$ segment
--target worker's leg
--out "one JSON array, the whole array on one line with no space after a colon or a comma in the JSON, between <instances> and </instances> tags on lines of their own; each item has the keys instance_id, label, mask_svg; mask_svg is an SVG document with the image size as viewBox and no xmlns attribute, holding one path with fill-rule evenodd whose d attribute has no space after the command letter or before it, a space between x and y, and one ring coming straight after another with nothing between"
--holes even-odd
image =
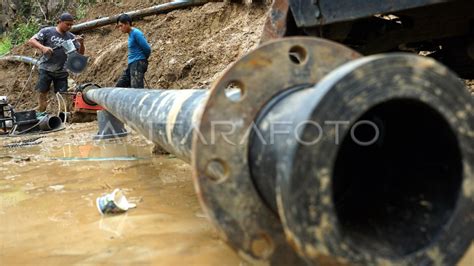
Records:
<instances>
[{"instance_id":1,"label":"worker's leg","mask_svg":"<svg viewBox=\"0 0 474 266\"><path fill-rule=\"evenodd\" d=\"M45 70L40 70L40 73L38 82L36 88L38 92L38 112L45 112L47 107L47 103L48 93L52 80L52 78L49 72Z\"/></svg>"},{"instance_id":2,"label":"worker's leg","mask_svg":"<svg viewBox=\"0 0 474 266\"><path fill-rule=\"evenodd\" d=\"M67 92L68 88L68 74L67 72L64 72L60 73L56 73L52 74L53 78L54 87L54 91L55 93L60 92Z\"/></svg>"},{"instance_id":3,"label":"worker's leg","mask_svg":"<svg viewBox=\"0 0 474 266\"><path fill-rule=\"evenodd\" d=\"M41 112L45 112L48 104L47 99L48 101L48 91L44 92L39 92L38 95L38 112L43 113Z\"/></svg>"},{"instance_id":4,"label":"worker's leg","mask_svg":"<svg viewBox=\"0 0 474 266\"><path fill-rule=\"evenodd\" d=\"M119 79L116 84L116 87L129 88L131 86L130 79L130 70L129 66L126 67L128 68L124 71Z\"/></svg>"},{"instance_id":5,"label":"worker's leg","mask_svg":"<svg viewBox=\"0 0 474 266\"><path fill-rule=\"evenodd\" d=\"M147 72L148 62L145 60L139 60L130 64L131 84L132 89L133 88L144 88L144 77L146 70Z\"/></svg>"},{"instance_id":6,"label":"worker's leg","mask_svg":"<svg viewBox=\"0 0 474 266\"><path fill-rule=\"evenodd\" d=\"M68 88L68 74L67 72L64 72L60 73L52 73L53 79L54 89L54 93L63 92L67 92ZM67 100L65 100L65 107L63 107L66 112L70 109L68 106L68 104ZM63 102L61 102L60 105L63 105ZM64 97L64 99L66 99L69 97Z\"/></svg>"}]
</instances>

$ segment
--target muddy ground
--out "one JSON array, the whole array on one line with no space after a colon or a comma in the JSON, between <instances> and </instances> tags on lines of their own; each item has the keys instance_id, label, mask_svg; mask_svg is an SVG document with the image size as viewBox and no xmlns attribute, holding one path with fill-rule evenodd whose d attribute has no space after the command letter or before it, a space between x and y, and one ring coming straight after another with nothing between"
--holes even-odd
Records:
<instances>
[{"instance_id":1,"label":"muddy ground","mask_svg":"<svg viewBox=\"0 0 474 266\"><path fill-rule=\"evenodd\" d=\"M29 265L118 264L175 265L179 264L226 265L247 265L220 238L202 210L195 195L189 165L171 155L157 156L152 154L150 143L140 136L133 134L122 140L110 141L93 141L92 137L96 131L96 122L73 124L61 131L44 135L35 135L20 137L0 137L0 265ZM130 202L135 203L137 207L121 214L104 216L99 213L95 201L97 197L111 192L116 188L122 189ZM18 147L10 145L37 137L37 145Z\"/></svg>"}]
</instances>

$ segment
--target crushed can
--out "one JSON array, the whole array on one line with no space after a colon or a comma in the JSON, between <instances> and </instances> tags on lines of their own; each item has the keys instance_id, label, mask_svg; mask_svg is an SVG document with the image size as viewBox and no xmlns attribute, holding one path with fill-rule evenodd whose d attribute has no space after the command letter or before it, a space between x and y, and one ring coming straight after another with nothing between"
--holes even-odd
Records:
<instances>
[{"instance_id":1,"label":"crushed can","mask_svg":"<svg viewBox=\"0 0 474 266\"><path fill-rule=\"evenodd\" d=\"M111 193L107 194L97 198L96 203L98 210L102 215L107 214L113 214L126 212L128 209L135 208L137 204L129 203L121 189L116 189Z\"/></svg>"}]
</instances>

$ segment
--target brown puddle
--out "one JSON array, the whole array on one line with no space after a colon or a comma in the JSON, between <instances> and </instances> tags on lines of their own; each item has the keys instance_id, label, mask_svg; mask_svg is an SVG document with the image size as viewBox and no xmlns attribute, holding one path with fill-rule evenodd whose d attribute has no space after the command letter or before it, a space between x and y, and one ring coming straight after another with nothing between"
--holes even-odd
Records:
<instances>
[{"instance_id":1,"label":"brown puddle","mask_svg":"<svg viewBox=\"0 0 474 266\"><path fill-rule=\"evenodd\" d=\"M43 137L40 145L12 148L1 148L4 145L19 140L10 138L0 138L0 247L0 265L25 264L130 264L179 265L195 264L204 265L246 265L235 252L219 239L216 231L207 220L197 201L191 178L191 169L189 165L171 155L157 156L151 154L151 145L140 137L133 135L119 142L95 142L90 139L95 130L95 122L71 127L65 131L48 134ZM101 216L95 205L95 199L103 194L112 192L114 188L122 188L130 202L137 203L137 207L121 215ZM465 266L474 265L474 244L458 265Z\"/></svg>"},{"instance_id":2,"label":"brown puddle","mask_svg":"<svg viewBox=\"0 0 474 266\"><path fill-rule=\"evenodd\" d=\"M72 143L60 145L73 135L68 131L47 136L41 145L15 148L0 148L1 175L0 180L0 265L23 264L133 264L172 265L176 264L231 265L243 264L238 256L222 241L204 215L197 200L192 183L190 166L172 156L152 156L150 145L132 138L131 144L117 143L95 143L88 138L74 137ZM122 188L130 202L137 203L137 207L123 214L112 216L101 216L95 205L95 199L103 194L112 192L114 188ZM1 138L0 145L14 140Z\"/></svg>"}]
</instances>

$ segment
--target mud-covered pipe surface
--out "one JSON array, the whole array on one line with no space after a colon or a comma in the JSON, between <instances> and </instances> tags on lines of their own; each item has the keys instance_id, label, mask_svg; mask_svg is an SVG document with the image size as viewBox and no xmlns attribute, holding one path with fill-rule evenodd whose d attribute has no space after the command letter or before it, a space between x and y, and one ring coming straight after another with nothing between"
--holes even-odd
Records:
<instances>
[{"instance_id":1,"label":"mud-covered pipe surface","mask_svg":"<svg viewBox=\"0 0 474 266\"><path fill-rule=\"evenodd\" d=\"M471 169L474 164L472 100L457 77L437 63L426 58L403 54L368 57L352 61L332 72L313 88L297 90L272 102L260 112L251 136L249 159L252 176L256 188L269 207L280 217L286 229L287 236L304 255L315 264L323 260L332 265L348 261L356 265L380 265L382 261L397 265L453 265L458 261L473 239L471 218L473 197L472 182L474 176Z\"/></svg>"}]
</instances>

